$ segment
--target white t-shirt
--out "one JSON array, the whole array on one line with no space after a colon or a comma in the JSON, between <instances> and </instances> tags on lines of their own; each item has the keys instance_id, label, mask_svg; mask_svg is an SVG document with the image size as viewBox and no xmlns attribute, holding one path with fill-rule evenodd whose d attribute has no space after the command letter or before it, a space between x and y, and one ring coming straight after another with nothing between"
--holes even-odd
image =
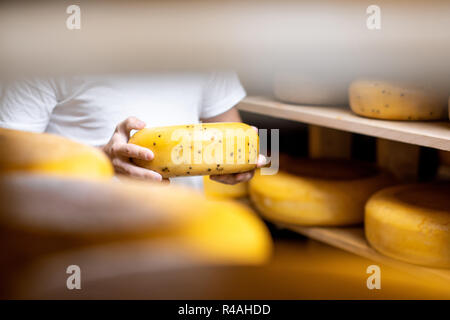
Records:
<instances>
[{"instance_id":1,"label":"white t-shirt","mask_svg":"<svg viewBox=\"0 0 450 320\"><path fill-rule=\"evenodd\" d=\"M173 73L163 74L155 74L92 76L74 77L59 79L32 79L0 84L0 127L37 132L47 132L57 134L88 145L101 146L108 142L117 124L130 116L134 116L142 120L150 127L197 123L202 119L213 117L230 109L245 97L245 92L235 73L216 72L197 74L190 73L178 74ZM174 178L173 181L190 185L197 188L202 188L201 177Z\"/></svg>"}]
</instances>

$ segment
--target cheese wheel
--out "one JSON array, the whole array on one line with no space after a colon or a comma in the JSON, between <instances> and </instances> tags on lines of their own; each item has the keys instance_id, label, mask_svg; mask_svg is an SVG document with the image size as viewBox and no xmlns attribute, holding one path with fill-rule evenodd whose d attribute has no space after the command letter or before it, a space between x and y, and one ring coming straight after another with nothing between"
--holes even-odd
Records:
<instances>
[{"instance_id":1,"label":"cheese wheel","mask_svg":"<svg viewBox=\"0 0 450 320\"><path fill-rule=\"evenodd\" d=\"M446 98L436 92L419 87L403 85L392 82L372 80L359 80L354 82L350 85L349 92L350 106L353 112L362 116L371 118L393 120L432 120L447 119L447 109Z\"/></svg>"},{"instance_id":2,"label":"cheese wheel","mask_svg":"<svg viewBox=\"0 0 450 320\"><path fill-rule=\"evenodd\" d=\"M14 240L19 240L21 244L27 239L33 242L33 246L29 248L22 245L9 250L35 250L31 255L39 255L94 245L132 241L146 241L161 255L168 255L170 249L186 259L190 258L209 263L261 263L269 257L271 250L271 241L269 233L263 222L248 208L240 204L229 201L208 200L199 192L178 186L162 186L158 184L128 179L121 181L90 181L85 179L59 178L35 175L6 175L0 178L0 228L16 234L8 242L2 245L13 246Z\"/></svg>"},{"instance_id":3,"label":"cheese wheel","mask_svg":"<svg viewBox=\"0 0 450 320\"><path fill-rule=\"evenodd\" d=\"M151 149L156 156L152 161L134 160L137 165L158 172L165 178L183 176L228 174L248 171L255 169L259 150L259 138L255 129L243 123L204 123L206 124L185 125L144 129L139 131L132 136L129 142L138 145Z\"/></svg>"},{"instance_id":4,"label":"cheese wheel","mask_svg":"<svg viewBox=\"0 0 450 320\"><path fill-rule=\"evenodd\" d=\"M315 160L305 159L295 159L283 156L280 160L280 172L275 175L267 176L257 173L250 183L249 191L252 202L264 217L270 220L284 223L314 226L339 226L357 224L363 221L365 201L375 192L391 183L391 177L370 165L352 161L319 159Z\"/></svg>"},{"instance_id":5,"label":"cheese wheel","mask_svg":"<svg viewBox=\"0 0 450 320\"><path fill-rule=\"evenodd\" d=\"M396 186L382 190L371 197L366 206L365 213L365 231L367 239L371 246L381 253L394 258L411 263L434 267L450 268L450 183L436 183L434 184L420 184Z\"/></svg>"},{"instance_id":6,"label":"cheese wheel","mask_svg":"<svg viewBox=\"0 0 450 320\"><path fill-rule=\"evenodd\" d=\"M0 128L0 148L1 152L0 161L0 174L15 172L24 172L43 173L62 176L81 177L93 179L109 178L113 176L114 172L112 165L106 155L98 149L80 144L65 138L51 134L27 132Z\"/></svg>"},{"instance_id":7,"label":"cheese wheel","mask_svg":"<svg viewBox=\"0 0 450 320\"><path fill-rule=\"evenodd\" d=\"M204 191L207 198L214 199L234 199L246 197L248 193L248 182L243 182L233 185L229 185L218 182L210 179L209 176L204 176L203 180L204 186Z\"/></svg>"}]
</instances>

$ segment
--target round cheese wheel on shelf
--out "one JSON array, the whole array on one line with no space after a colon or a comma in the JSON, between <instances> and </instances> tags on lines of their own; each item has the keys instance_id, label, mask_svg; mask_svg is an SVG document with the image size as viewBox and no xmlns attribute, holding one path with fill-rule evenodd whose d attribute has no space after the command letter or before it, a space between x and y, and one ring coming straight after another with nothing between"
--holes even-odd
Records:
<instances>
[{"instance_id":1,"label":"round cheese wheel on shelf","mask_svg":"<svg viewBox=\"0 0 450 320\"><path fill-rule=\"evenodd\" d=\"M342 160L312 159L298 159L282 156L280 160L280 171L275 175L262 175L258 172L250 182L249 192L252 201L256 207L265 218L278 222L293 224L316 226L339 226L357 224L363 221L365 202L373 193L391 184L393 179L387 174L368 164L352 161Z\"/></svg>"},{"instance_id":2,"label":"round cheese wheel on shelf","mask_svg":"<svg viewBox=\"0 0 450 320\"><path fill-rule=\"evenodd\" d=\"M450 268L450 183L434 183L432 184L417 184L396 186L382 190L371 197L366 206L365 213L365 229L366 237L371 246L381 253L394 258L415 264L435 267Z\"/></svg>"},{"instance_id":3,"label":"round cheese wheel on shelf","mask_svg":"<svg viewBox=\"0 0 450 320\"><path fill-rule=\"evenodd\" d=\"M357 114L365 117L390 120L433 120L448 119L448 114L446 97L435 91L421 87L409 85L405 85L393 82L373 80L357 80L350 85L349 92L350 108Z\"/></svg>"},{"instance_id":4,"label":"round cheese wheel on shelf","mask_svg":"<svg viewBox=\"0 0 450 320\"><path fill-rule=\"evenodd\" d=\"M8 129L0 128L0 149L2 153L0 157L0 174L15 172L42 173L49 175L67 176L94 179L111 178L114 173L113 167L105 154L96 148L77 143L68 139L55 135L44 133L35 133Z\"/></svg>"},{"instance_id":5,"label":"round cheese wheel on shelf","mask_svg":"<svg viewBox=\"0 0 450 320\"><path fill-rule=\"evenodd\" d=\"M229 185L218 182L210 179L209 176L204 176L203 179L204 187L204 191L207 198L214 199L236 199L246 197L248 194L248 182L243 182L233 185Z\"/></svg>"}]
</instances>

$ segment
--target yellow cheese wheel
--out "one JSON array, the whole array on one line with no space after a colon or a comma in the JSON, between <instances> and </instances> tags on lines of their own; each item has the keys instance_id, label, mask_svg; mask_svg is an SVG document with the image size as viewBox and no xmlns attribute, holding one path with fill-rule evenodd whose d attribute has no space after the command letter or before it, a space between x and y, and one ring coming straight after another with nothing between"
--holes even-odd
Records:
<instances>
[{"instance_id":1,"label":"yellow cheese wheel","mask_svg":"<svg viewBox=\"0 0 450 320\"><path fill-rule=\"evenodd\" d=\"M349 98L352 111L361 116L372 118L392 120L430 120L447 119L447 108L446 97L436 92L419 87L398 84L394 82L390 82L373 80L359 80L354 82L350 85L349 92Z\"/></svg>"},{"instance_id":2,"label":"yellow cheese wheel","mask_svg":"<svg viewBox=\"0 0 450 320\"><path fill-rule=\"evenodd\" d=\"M257 173L250 183L249 191L252 202L264 217L271 220L283 223L316 226L341 226L362 223L364 214L364 206L367 199L375 192L391 183L391 177L370 165L352 161L320 159L313 160L309 159L296 159L283 156L280 160L280 171L275 175L261 175Z\"/></svg>"},{"instance_id":3,"label":"yellow cheese wheel","mask_svg":"<svg viewBox=\"0 0 450 320\"><path fill-rule=\"evenodd\" d=\"M63 178L30 174L11 174L0 177L0 229L13 235L7 245L12 247L15 239L22 244L13 250L30 250L29 255L34 256L95 245L132 241L147 242L155 253L166 257L176 253L181 258L210 263L260 263L267 260L271 251L271 241L269 233L264 224L249 208L232 201L207 200L200 192L178 186L163 186L158 184L128 179L117 181L94 181L86 179ZM34 244L30 247L22 245L26 239Z\"/></svg>"},{"instance_id":4,"label":"yellow cheese wheel","mask_svg":"<svg viewBox=\"0 0 450 320\"><path fill-rule=\"evenodd\" d=\"M434 184L420 184L396 186L382 190L371 197L366 206L365 221L365 231L367 239L371 246L383 254L397 259L416 264L435 267L450 268L450 183L436 183Z\"/></svg>"},{"instance_id":5,"label":"yellow cheese wheel","mask_svg":"<svg viewBox=\"0 0 450 320\"><path fill-rule=\"evenodd\" d=\"M223 198L225 199L230 198L230 199L246 197L248 193L248 182L243 182L233 185L229 185L218 182L210 179L209 176L204 176L203 180L204 184L204 191L207 198L214 199L219 199Z\"/></svg>"},{"instance_id":6,"label":"yellow cheese wheel","mask_svg":"<svg viewBox=\"0 0 450 320\"><path fill-rule=\"evenodd\" d=\"M136 164L159 173L165 178L180 176L223 174L243 172L255 169L259 150L259 140L257 132L251 127L242 123L204 123L206 124L185 125L144 129L137 132L131 137L130 142L150 149L154 152L155 157L152 161L135 160Z\"/></svg>"},{"instance_id":7,"label":"yellow cheese wheel","mask_svg":"<svg viewBox=\"0 0 450 320\"><path fill-rule=\"evenodd\" d=\"M51 134L26 132L22 131L0 128L0 148L1 152L0 161L0 174L12 172L25 172L44 173L54 175L91 178L91 179L104 178L109 178L113 176L114 172L112 165L106 155L98 149L80 144L65 138Z\"/></svg>"}]
</instances>

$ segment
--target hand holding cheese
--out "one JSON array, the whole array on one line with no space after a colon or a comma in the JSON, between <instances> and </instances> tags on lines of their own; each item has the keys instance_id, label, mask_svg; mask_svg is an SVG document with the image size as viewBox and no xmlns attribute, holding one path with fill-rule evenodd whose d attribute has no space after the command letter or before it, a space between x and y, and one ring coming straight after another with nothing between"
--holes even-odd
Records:
<instances>
[{"instance_id":1,"label":"hand holding cheese","mask_svg":"<svg viewBox=\"0 0 450 320\"><path fill-rule=\"evenodd\" d=\"M103 151L107 154L111 161L116 172L137 178L156 181L161 181L162 177L158 172L153 171L138 167L132 163L132 159L150 160L154 158L154 155L152 151L148 149L128 143L131 130L139 130L145 128L145 123L142 121L134 117L130 117L118 124L114 133L109 142L103 147Z\"/></svg>"},{"instance_id":2,"label":"hand holding cheese","mask_svg":"<svg viewBox=\"0 0 450 320\"><path fill-rule=\"evenodd\" d=\"M241 123L224 123L210 123L142 129L132 136L129 142L138 146L151 149L155 155L154 159L133 158L133 162L139 166L159 173L164 178L182 176L231 174L247 172L253 170L257 167L259 148L259 140L257 132L251 126Z\"/></svg>"}]
</instances>

